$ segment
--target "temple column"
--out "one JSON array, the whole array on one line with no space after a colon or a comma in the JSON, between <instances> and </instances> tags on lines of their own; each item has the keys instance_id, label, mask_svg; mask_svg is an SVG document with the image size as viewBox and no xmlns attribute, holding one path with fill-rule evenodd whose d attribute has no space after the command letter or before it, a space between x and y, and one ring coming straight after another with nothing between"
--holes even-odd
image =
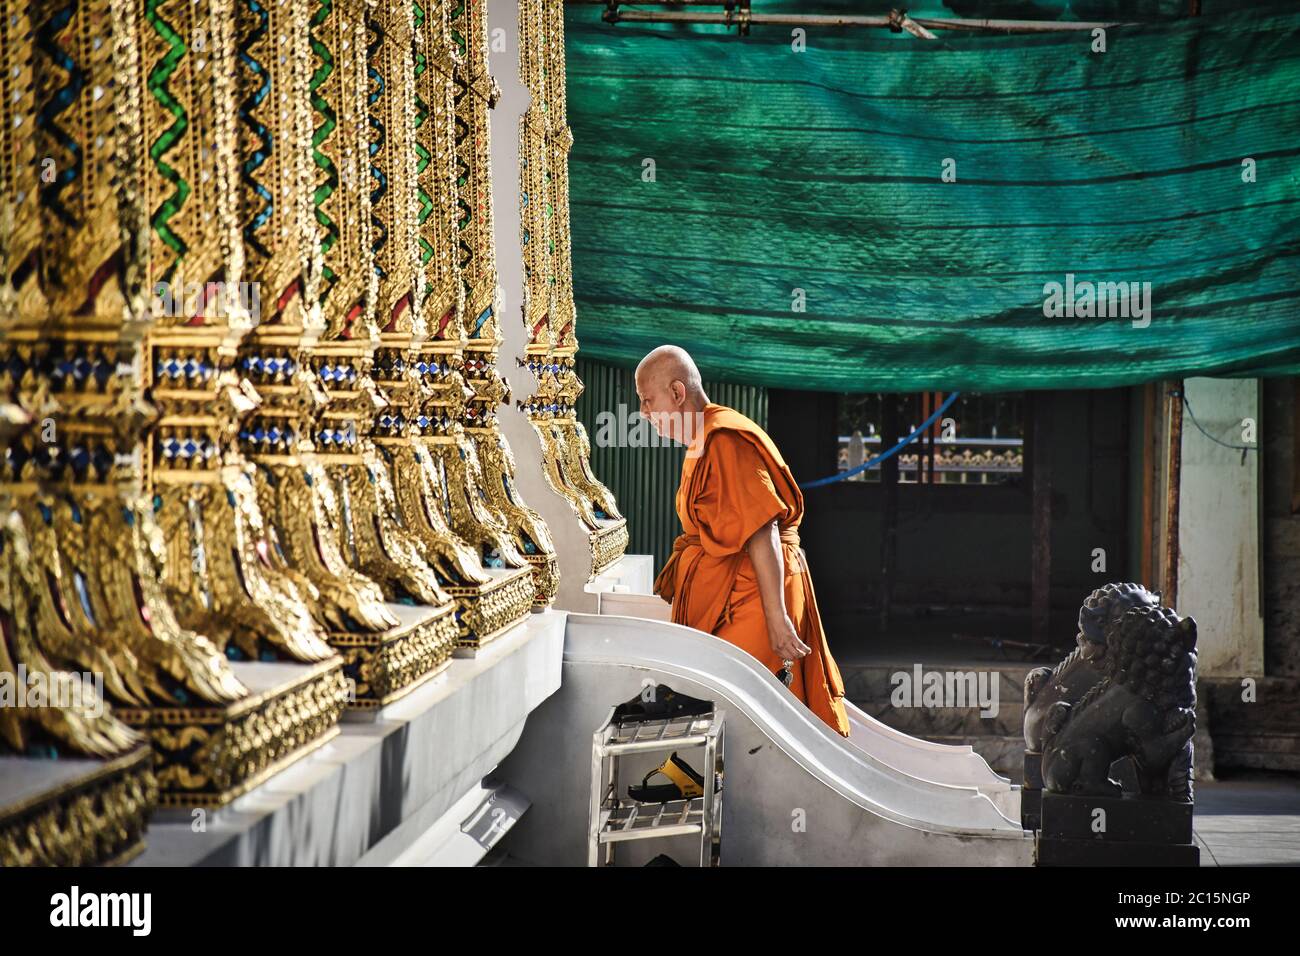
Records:
<instances>
[{"instance_id":1,"label":"temple column","mask_svg":"<svg viewBox=\"0 0 1300 956\"><path fill-rule=\"evenodd\" d=\"M626 555L628 529L611 492L591 473L589 440L573 409L583 386L575 372L577 344L568 216L567 154L573 140L565 115L563 4L554 0L525 0L517 3L489 2L491 30L501 41L501 97L492 122L498 264L509 319L502 323L502 352L513 360L502 367L507 386L517 398L516 409L501 417L502 428L519 458L518 487L548 523L561 564L557 605L570 610L595 611L601 578L618 575L623 564L639 563L648 579L649 558Z\"/></svg>"}]
</instances>

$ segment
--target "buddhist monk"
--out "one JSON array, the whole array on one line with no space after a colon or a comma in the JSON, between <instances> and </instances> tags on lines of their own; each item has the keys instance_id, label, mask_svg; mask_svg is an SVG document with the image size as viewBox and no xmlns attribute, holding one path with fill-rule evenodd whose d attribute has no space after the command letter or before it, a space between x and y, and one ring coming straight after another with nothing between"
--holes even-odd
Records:
<instances>
[{"instance_id":1,"label":"buddhist monk","mask_svg":"<svg viewBox=\"0 0 1300 956\"><path fill-rule=\"evenodd\" d=\"M790 471L770 437L755 422L731 408L708 401L699 372L688 352L667 344L650 352L638 366L635 379L642 417L648 419L661 437L688 445L675 504L684 531L675 542L672 556L655 580L655 592L672 604L672 621L716 635L749 653L777 676L784 668L794 675L788 688L828 725L843 736L849 734L842 679L826 641L798 531L803 515L803 497Z\"/></svg>"}]
</instances>

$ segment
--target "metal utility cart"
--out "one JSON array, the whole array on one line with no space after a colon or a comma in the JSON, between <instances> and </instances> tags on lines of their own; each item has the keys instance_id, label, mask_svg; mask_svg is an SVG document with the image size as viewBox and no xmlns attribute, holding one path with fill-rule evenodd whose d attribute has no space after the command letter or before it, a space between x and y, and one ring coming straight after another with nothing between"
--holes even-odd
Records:
<instances>
[{"instance_id":1,"label":"metal utility cart","mask_svg":"<svg viewBox=\"0 0 1300 956\"><path fill-rule=\"evenodd\" d=\"M718 711L696 716L615 724L613 707L605 723L593 736L588 866L608 866L614 863L614 847L619 842L700 834L700 866L719 865L722 790L714 791L715 774L722 775L725 737L725 711ZM699 748L704 750L703 796L660 803L640 803L618 793L620 759L625 755L655 752L687 751Z\"/></svg>"}]
</instances>

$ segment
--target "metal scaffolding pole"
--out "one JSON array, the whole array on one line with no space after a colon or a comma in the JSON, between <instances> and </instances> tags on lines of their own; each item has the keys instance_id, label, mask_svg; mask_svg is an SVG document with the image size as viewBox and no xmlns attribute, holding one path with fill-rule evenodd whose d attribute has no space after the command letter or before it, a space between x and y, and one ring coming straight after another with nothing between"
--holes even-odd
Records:
<instances>
[{"instance_id":1,"label":"metal scaffolding pole","mask_svg":"<svg viewBox=\"0 0 1300 956\"><path fill-rule=\"evenodd\" d=\"M923 39L935 39L934 30L1028 34L1069 31L1089 31L1114 27L1141 25L1134 22L1092 22L949 18L914 18L899 10L891 10L888 14L856 16L804 14L774 14L752 13L748 1L721 3L714 0L565 0L568 5L597 5L606 7L601 19L613 24L621 22L668 22L737 26L741 35L747 35L751 25L794 26L824 28L874 28L909 33ZM687 6L724 8L716 12L694 12L674 9L659 11L623 10L619 7L649 5L676 7Z\"/></svg>"}]
</instances>

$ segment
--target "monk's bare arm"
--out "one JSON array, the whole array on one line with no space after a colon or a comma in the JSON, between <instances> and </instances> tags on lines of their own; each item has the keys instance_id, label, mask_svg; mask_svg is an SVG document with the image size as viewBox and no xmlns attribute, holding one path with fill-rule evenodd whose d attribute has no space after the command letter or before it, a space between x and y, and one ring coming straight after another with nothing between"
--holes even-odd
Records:
<instances>
[{"instance_id":1,"label":"monk's bare arm","mask_svg":"<svg viewBox=\"0 0 1300 956\"><path fill-rule=\"evenodd\" d=\"M764 612L770 645L783 659L794 660L809 654L811 649L801 641L786 610L784 594L784 566L777 521L774 519L754 532L744 546L754 566Z\"/></svg>"}]
</instances>

